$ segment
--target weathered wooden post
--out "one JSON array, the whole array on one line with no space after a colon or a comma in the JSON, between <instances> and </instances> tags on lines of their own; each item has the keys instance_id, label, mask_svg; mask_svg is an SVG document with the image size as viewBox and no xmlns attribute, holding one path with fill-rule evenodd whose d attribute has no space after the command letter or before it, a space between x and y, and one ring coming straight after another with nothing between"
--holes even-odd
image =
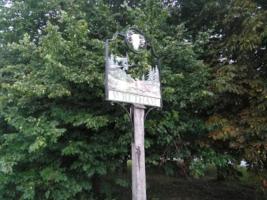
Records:
<instances>
[{"instance_id":1,"label":"weathered wooden post","mask_svg":"<svg viewBox=\"0 0 267 200\"><path fill-rule=\"evenodd\" d=\"M144 125L145 117L151 108L162 107L159 69L159 62L156 62L156 66L150 68L147 74L143 74L141 78L132 78L127 72L130 66L127 51L125 57L120 57L109 53L109 42L116 40L118 36L124 39L128 48L135 53L150 49L151 51L151 55L157 58L153 50L152 46L142 33L137 28L131 28L123 33L115 33L112 39L106 41L105 54L106 69L105 78L105 84L106 100L110 101L117 102L126 110L133 125L133 133L131 145L132 167L132 200L146 200L146 180L145 157L145 153L144 140L145 136ZM132 104L129 112L124 103L128 103ZM147 106L151 107L145 114L145 110Z\"/></svg>"},{"instance_id":2,"label":"weathered wooden post","mask_svg":"<svg viewBox=\"0 0 267 200\"><path fill-rule=\"evenodd\" d=\"M141 105L134 105L134 109L133 113L134 119L134 139L132 153L133 154L132 161L133 159L132 168L132 180L134 180L132 184L132 188L133 198L135 200L146 200L146 181L145 162L145 158L144 137L144 121L145 107Z\"/></svg>"}]
</instances>

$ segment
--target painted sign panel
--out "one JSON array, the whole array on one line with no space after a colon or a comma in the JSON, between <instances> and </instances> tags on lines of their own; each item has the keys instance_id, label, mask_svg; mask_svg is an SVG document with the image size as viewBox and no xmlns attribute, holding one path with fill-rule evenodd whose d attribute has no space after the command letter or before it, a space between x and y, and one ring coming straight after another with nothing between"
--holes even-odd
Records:
<instances>
[{"instance_id":1,"label":"painted sign panel","mask_svg":"<svg viewBox=\"0 0 267 200\"><path fill-rule=\"evenodd\" d=\"M161 97L160 76L158 66L152 67L148 70L147 74L143 74L142 78L133 78L128 72L130 66L129 64L129 60L128 56L124 57L120 57L112 54L110 55L106 51L106 100L120 102L145 105L156 107L161 107ZM135 50L137 49L136 44L137 43L133 43ZM133 35L137 38L139 43L140 38ZM134 37L131 38L135 39Z\"/></svg>"}]
</instances>

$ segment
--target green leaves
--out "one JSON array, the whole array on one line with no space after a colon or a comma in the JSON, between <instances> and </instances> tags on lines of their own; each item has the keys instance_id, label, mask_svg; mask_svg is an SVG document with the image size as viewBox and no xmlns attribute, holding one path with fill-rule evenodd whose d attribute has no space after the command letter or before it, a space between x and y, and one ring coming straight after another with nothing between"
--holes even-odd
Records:
<instances>
[{"instance_id":1,"label":"green leaves","mask_svg":"<svg viewBox=\"0 0 267 200\"><path fill-rule=\"evenodd\" d=\"M136 26L142 30L153 44L156 52L161 59L161 75L163 102L163 110L151 112L146 121L146 154L148 165L163 165L170 174L176 171L178 166L169 163L168 159L177 159L184 162L186 170L191 169L196 176L201 176L208 163L222 168L228 160L244 158L256 165L265 162L266 146L266 55L266 19L265 7L258 8L254 2L235 0L229 4L228 0L218 2L206 1L183 1L179 7L168 7L161 1L128 2L121 5L119 1L110 1L108 5L100 1L40 1L31 0L20 2L14 1L10 8L2 7L0 13L0 199L93 199L95 188L94 178L115 171L129 158L131 135L130 123L119 107L109 105L104 99L104 40L111 37L114 32L123 30L127 26ZM150 58L148 54L130 55L133 59L144 57L138 64L144 70L149 67L148 63ZM126 186L127 182L117 179L117 185ZM231 153L232 157L224 156Z\"/></svg>"},{"instance_id":2,"label":"green leaves","mask_svg":"<svg viewBox=\"0 0 267 200\"><path fill-rule=\"evenodd\" d=\"M199 157L194 159L191 163L189 167L190 167L191 172L194 177L198 178L202 176L204 176L205 172L210 168L218 167L219 168L226 168L232 158L228 155L219 154L214 151L211 149L206 148L201 151Z\"/></svg>"},{"instance_id":3,"label":"green leaves","mask_svg":"<svg viewBox=\"0 0 267 200\"><path fill-rule=\"evenodd\" d=\"M54 169L49 167L44 169L40 172L40 174L44 181L49 182L47 181L62 182L60 181L64 182L68 180L67 179L63 172L57 171L57 169Z\"/></svg>"},{"instance_id":4,"label":"green leaves","mask_svg":"<svg viewBox=\"0 0 267 200\"><path fill-rule=\"evenodd\" d=\"M108 116L94 116L91 114L82 111L76 112L78 111L70 111L64 110L61 108L56 108L52 110L52 115L58 119L59 119L63 121L67 124L71 124L75 127L78 127L82 125L86 126L88 129L92 129L97 131L99 128L104 127L108 125L109 120Z\"/></svg>"},{"instance_id":5,"label":"green leaves","mask_svg":"<svg viewBox=\"0 0 267 200\"><path fill-rule=\"evenodd\" d=\"M221 116L213 121L213 125L223 122L220 127L210 133L213 139L218 141L215 148L219 148L222 144L227 153L232 152L233 148L235 153L232 153L237 160L242 159L246 159L253 164L251 166L262 168L266 163L266 157L261 153L266 152L264 145L266 142L266 127L261 125L266 123L266 99L265 101L266 81L266 37L265 33L266 25L266 8L261 1L240 0L228 1L218 3L220 10L216 9L206 1L200 2L198 7L200 15L197 15L199 19L194 23L195 16L183 14L184 17L193 24L186 23L193 35L198 35L200 24L205 24L204 30L213 30L208 45L209 50L202 56L213 70L213 76L212 85L214 96L213 100L214 104L211 113L210 119ZM211 24L207 22L207 14L213 12L215 16ZM193 11L194 7L188 7L189 1L181 9ZM252 153L252 145L255 150L259 150L259 154Z\"/></svg>"}]
</instances>

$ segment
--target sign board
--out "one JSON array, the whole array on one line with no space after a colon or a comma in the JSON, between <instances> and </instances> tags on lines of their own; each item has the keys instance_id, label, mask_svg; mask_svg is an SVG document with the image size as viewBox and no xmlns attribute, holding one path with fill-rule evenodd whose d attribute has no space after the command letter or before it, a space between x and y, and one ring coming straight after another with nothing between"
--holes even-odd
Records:
<instances>
[{"instance_id":1,"label":"sign board","mask_svg":"<svg viewBox=\"0 0 267 200\"><path fill-rule=\"evenodd\" d=\"M139 78L133 78L128 72L130 66L128 56L122 57L117 56L109 53L108 48L108 43L106 43L106 100L120 102L145 105L156 107L161 107L161 93L160 76L158 66L150 67L149 71L145 74L144 74ZM129 48L129 44L132 45L134 51L137 52L139 48L146 47L146 43L144 36L131 30L131 32L129 31L125 34L125 38Z\"/></svg>"}]
</instances>

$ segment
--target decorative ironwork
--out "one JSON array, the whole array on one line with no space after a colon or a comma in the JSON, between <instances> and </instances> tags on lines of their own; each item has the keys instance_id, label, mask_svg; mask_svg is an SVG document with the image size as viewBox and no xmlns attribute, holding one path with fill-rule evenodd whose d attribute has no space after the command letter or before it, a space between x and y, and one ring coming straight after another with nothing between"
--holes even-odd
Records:
<instances>
[{"instance_id":1,"label":"decorative ironwork","mask_svg":"<svg viewBox=\"0 0 267 200\"><path fill-rule=\"evenodd\" d=\"M106 99L110 101L128 103L137 104L155 107L162 107L161 94L160 76L159 67L159 59L155 55L154 49L145 36L142 32L135 28L130 28L124 33L115 33L112 38L106 41L105 49L106 73L105 77L106 95ZM141 77L133 78L128 72L133 65L129 64L129 58L127 52L125 56L118 56L110 53L109 48L109 42L115 40L120 37L124 39L125 43L132 52L137 53L150 49L151 53L157 60L156 65L152 67L150 66L147 73L142 75Z\"/></svg>"}]
</instances>

